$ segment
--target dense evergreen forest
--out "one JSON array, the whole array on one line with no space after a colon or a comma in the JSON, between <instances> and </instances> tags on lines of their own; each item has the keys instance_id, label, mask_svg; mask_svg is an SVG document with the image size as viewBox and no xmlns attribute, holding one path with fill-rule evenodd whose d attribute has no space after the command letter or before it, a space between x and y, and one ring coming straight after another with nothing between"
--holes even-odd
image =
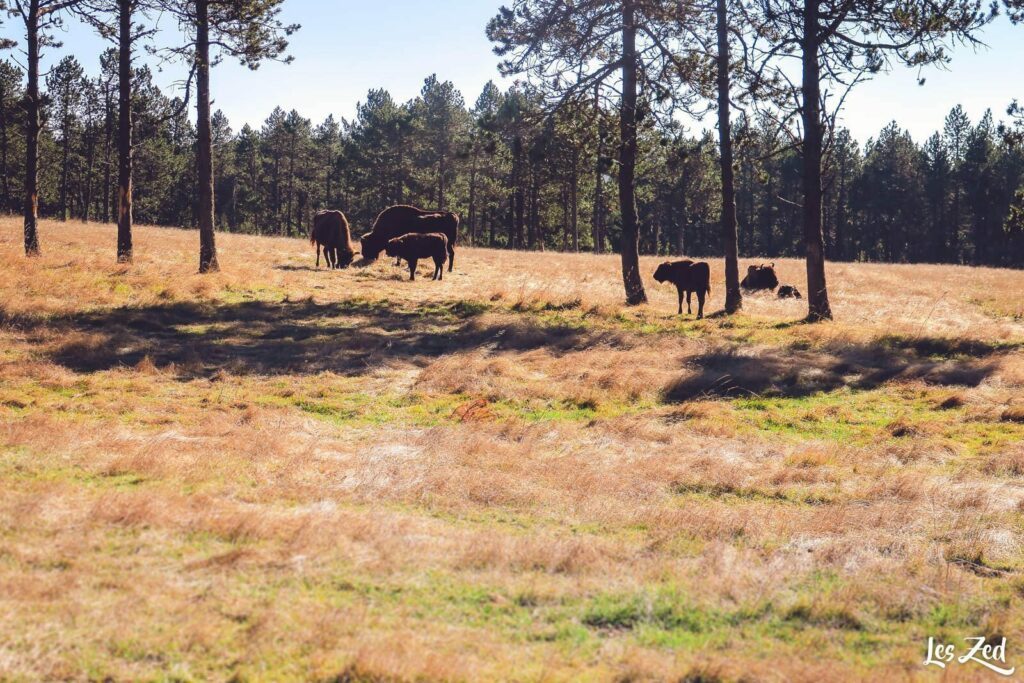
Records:
<instances>
[{"instance_id":1,"label":"dense evergreen forest","mask_svg":"<svg viewBox=\"0 0 1024 683\"><path fill-rule=\"evenodd\" d=\"M521 84L502 92L490 82L471 105L451 84L430 75L416 99L401 104L382 89L369 92L353 120L329 118L316 124L294 110L274 109L259 129L246 125L236 130L219 111L212 118L217 226L227 231L304 236L317 209L337 206L347 213L357 234L368 229L376 212L393 203L408 203L457 211L463 216L464 239L478 245L532 249L615 251L619 233L618 199L614 190L615 154L618 144L616 113L592 102L548 116L540 94ZM862 146L843 129L832 136L824 168L824 229L827 253L830 259L1024 265L1024 233L1015 215L1024 185L1024 150L1016 136L989 113L974 122L958 106L947 115L944 129L918 143L894 121ZM65 57L45 79L44 129L41 139L40 209L43 215L101 221L117 220L117 57L113 49L101 56L97 78L73 57ZM695 135L677 123L659 124L653 118L640 122L637 197L642 253L720 255L718 148L710 132ZM196 225L195 128L181 102L159 91L147 67L136 69L134 218L140 222L176 226ZM740 115L733 123L740 252L747 255L801 256L800 153L785 146L769 125ZM12 213L20 208L24 157L23 73L8 60L0 68L0 206Z\"/></svg>"}]
</instances>

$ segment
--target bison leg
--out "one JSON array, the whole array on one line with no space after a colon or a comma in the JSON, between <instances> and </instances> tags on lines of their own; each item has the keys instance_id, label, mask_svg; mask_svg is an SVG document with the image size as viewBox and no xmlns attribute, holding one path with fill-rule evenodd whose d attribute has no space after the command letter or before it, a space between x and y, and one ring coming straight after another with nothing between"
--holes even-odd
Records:
<instances>
[{"instance_id":1,"label":"bison leg","mask_svg":"<svg viewBox=\"0 0 1024 683\"><path fill-rule=\"evenodd\" d=\"M698 305L699 303L697 319L703 319L703 310L705 301L706 291L697 291Z\"/></svg>"},{"instance_id":2,"label":"bison leg","mask_svg":"<svg viewBox=\"0 0 1024 683\"><path fill-rule=\"evenodd\" d=\"M415 275L417 264L417 259L413 258L408 260L409 267L410 273L410 281L415 280Z\"/></svg>"},{"instance_id":3,"label":"bison leg","mask_svg":"<svg viewBox=\"0 0 1024 683\"><path fill-rule=\"evenodd\" d=\"M334 261L334 265L335 269L339 269L342 267L340 261L340 247L333 247Z\"/></svg>"},{"instance_id":4,"label":"bison leg","mask_svg":"<svg viewBox=\"0 0 1024 683\"><path fill-rule=\"evenodd\" d=\"M686 293L687 309L687 313L688 315L692 314L692 307L691 303L692 297L692 292L688 289Z\"/></svg>"},{"instance_id":5,"label":"bison leg","mask_svg":"<svg viewBox=\"0 0 1024 683\"><path fill-rule=\"evenodd\" d=\"M449 242L448 246L449 272L452 272L454 265L454 248L451 242Z\"/></svg>"},{"instance_id":6,"label":"bison leg","mask_svg":"<svg viewBox=\"0 0 1024 683\"><path fill-rule=\"evenodd\" d=\"M436 280L443 280L444 264L444 258L434 258L435 267L433 279Z\"/></svg>"},{"instance_id":7,"label":"bison leg","mask_svg":"<svg viewBox=\"0 0 1024 683\"><path fill-rule=\"evenodd\" d=\"M682 315L682 310L683 292L682 288L677 286L678 302L678 310L677 314Z\"/></svg>"},{"instance_id":8,"label":"bison leg","mask_svg":"<svg viewBox=\"0 0 1024 683\"><path fill-rule=\"evenodd\" d=\"M321 247L318 242L316 245L316 268L319 269Z\"/></svg>"}]
</instances>

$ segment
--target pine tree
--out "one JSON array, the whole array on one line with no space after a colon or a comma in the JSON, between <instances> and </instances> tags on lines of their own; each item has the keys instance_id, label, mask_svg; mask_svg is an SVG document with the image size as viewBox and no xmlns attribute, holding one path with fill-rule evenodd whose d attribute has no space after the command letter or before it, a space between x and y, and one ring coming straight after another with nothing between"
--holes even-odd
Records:
<instances>
[{"instance_id":1,"label":"pine tree","mask_svg":"<svg viewBox=\"0 0 1024 683\"><path fill-rule=\"evenodd\" d=\"M199 198L198 217L200 240L199 273L219 271L214 233L215 211L211 114L210 69L224 56L236 58L244 65L252 69L258 68L261 62L268 59L281 59L288 43L286 38L299 29L298 25L283 25L278 17L283 0L235 0L231 3L214 0L159 0L161 7L175 15L186 38L185 43L172 51L191 65L196 81L198 150L197 156L198 194Z\"/></svg>"},{"instance_id":2,"label":"pine tree","mask_svg":"<svg viewBox=\"0 0 1024 683\"><path fill-rule=\"evenodd\" d=\"M79 5L79 0L10 0L9 14L20 19L25 28L25 46L24 51L27 74L27 82L24 101L26 118L25 134L26 148L24 207L24 241L26 256L38 256L41 252L37 225L39 212L39 146L42 127L42 105L39 86L39 74L41 54L45 47L59 47L60 43L52 37L53 32L62 28L64 15Z\"/></svg>"},{"instance_id":3,"label":"pine tree","mask_svg":"<svg viewBox=\"0 0 1024 683\"><path fill-rule=\"evenodd\" d=\"M807 266L808 321L832 319L824 266L824 240L822 224L822 160L827 114L822 107L822 85L853 83L863 76L879 72L895 62L918 66L948 61L945 44L954 40L968 40L989 18L979 13L980 4L977 0L903 1L862 2L858 0L755 0L758 33L771 43L767 53L769 60L783 61L795 51L799 54L802 69L798 112L801 120L803 173L802 192L803 219Z\"/></svg>"}]
</instances>

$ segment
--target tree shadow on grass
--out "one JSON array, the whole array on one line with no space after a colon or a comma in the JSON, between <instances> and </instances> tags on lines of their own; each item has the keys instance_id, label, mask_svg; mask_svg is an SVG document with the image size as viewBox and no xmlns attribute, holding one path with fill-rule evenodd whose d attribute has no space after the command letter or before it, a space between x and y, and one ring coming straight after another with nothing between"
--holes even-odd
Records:
<instances>
[{"instance_id":1,"label":"tree shadow on grass","mask_svg":"<svg viewBox=\"0 0 1024 683\"><path fill-rule=\"evenodd\" d=\"M866 344L849 344L820 351L734 347L709 351L690 360L691 372L669 385L665 393L665 401L680 402L704 398L756 396L799 397L846 387L859 390L870 390L890 382L917 380L940 386L977 386L998 369L997 349L988 349L980 341L969 347L975 353L948 358L922 353L920 349L942 348L943 340L937 338L925 342L922 337L902 345L893 345L889 337Z\"/></svg>"},{"instance_id":2,"label":"tree shadow on grass","mask_svg":"<svg viewBox=\"0 0 1024 683\"><path fill-rule=\"evenodd\" d=\"M444 355L476 349L496 351L523 351L545 348L562 352L622 342L615 333L595 332L576 327L546 324L522 316L512 319L481 318L482 309L457 300L419 309L395 308L386 301L354 300L323 304L306 300L277 302L260 301L224 304L179 303L146 307L109 309L43 320L25 316L11 317L0 310L0 323L21 329L52 361L75 372L89 373L137 365L144 360L183 379L214 376L221 372L238 375L284 375L329 372L357 377L396 360L425 365Z\"/></svg>"}]
</instances>

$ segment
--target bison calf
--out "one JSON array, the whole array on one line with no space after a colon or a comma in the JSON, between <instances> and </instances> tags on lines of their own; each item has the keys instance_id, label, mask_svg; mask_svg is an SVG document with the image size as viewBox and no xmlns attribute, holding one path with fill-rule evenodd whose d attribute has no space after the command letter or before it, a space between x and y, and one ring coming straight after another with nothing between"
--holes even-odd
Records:
<instances>
[{"instance_id":1,"label":"bison calf","mask_svg":"<svg viewBox=\"0 0 1024 683\"><path fill-rule=\"evenodd\" d=\"M418 259L433 258L435 268L432 279L437 280L443 279L443 267L448 255L449 244L446 236L441 233L410 233L390 240L386 244L385 251L388 256L401 258L408 262L410 271L410 280L414 280Z\"/></svg>"},{"instance_id":2,"label":"bison calf","mask_svg":"<svg viewBox=\"0 0 1024 683\"><path fill-rule=\"evenodd\" d=\"M686 296L688 314L692 314L691 301L691 294L696 292L698 300L698 312L697 319L702 319L705 300L705 296L711 292L710 279L710 266L705 262L695 262L687 260L672 262L666 262L659 265L654 274L654 279L660 283L670 282L676 285L679 299L678 314L682 314L682 304L684 291Z\"/></svg>"},{"instance_id":3,"label":"bison calf","mask_svg":"<svg viewBox=\"0 0 1024 683\"><path fill-rule=\"evenodd\" d=\"M801 293L796 287L789 285L783 285L778 288L777 295L779 299L790 298L801 299L802 297Z\"/></svg>"}]
</instances>

